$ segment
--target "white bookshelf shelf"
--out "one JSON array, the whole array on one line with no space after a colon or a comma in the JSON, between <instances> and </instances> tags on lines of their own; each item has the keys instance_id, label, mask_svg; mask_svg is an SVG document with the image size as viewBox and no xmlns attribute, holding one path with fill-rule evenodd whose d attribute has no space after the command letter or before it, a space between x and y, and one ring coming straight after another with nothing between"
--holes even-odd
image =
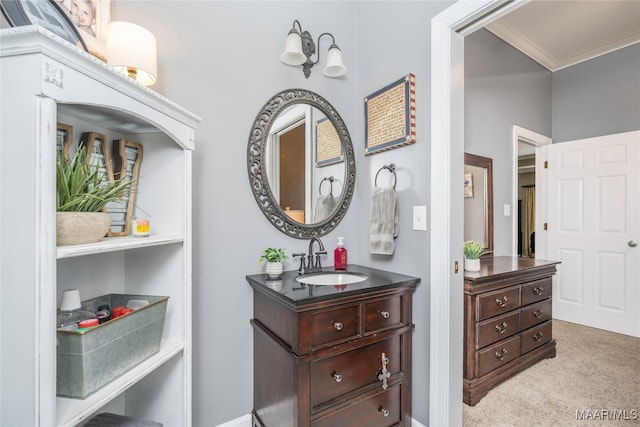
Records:
<instances>
[{"instance_id":1,"label":"white bookshelf shelf","mask_svg":"<svg viewBox=\"0 0 640 427\"><path fill-rule=\"evenodd\" d=\"M184 242L184 236L176 235L169 236L159 236L137 237L130 236L105 238L100 241L95 243L57 247L57 259L61 259L103 253L133 249L172 244L180 243Z\"/></svg>"}]
</instances>

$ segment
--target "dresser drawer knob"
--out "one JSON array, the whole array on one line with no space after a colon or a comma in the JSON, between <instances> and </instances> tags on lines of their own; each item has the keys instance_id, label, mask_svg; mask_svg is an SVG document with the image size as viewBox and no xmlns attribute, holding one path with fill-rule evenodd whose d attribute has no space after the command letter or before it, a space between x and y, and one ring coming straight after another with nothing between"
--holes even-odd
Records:
<instances>
[{"instance_id":1,"label":"dresser drawer knob","mask_svg":"<svg viewBox=\"0 0 640 427\"><path fill-rule=\"evenodd\" d=\"M495 300L497 305L501 307L505 307L507 304L508 300L509 300L507 296L503 296L502 298L498 298Z\"/></svg>"},{"instance_id":2,"label":"dresser drawer knob","mask_svg":"<svg viewBox=\"0 0 640 427\"><path fill-rule=\"evenodd\" d=\"M385 311L381 312L381 314L384 319L388 319L390 317L390 313L388 311Z\"/></svg>"},{"instance_id":3,"label":"dresser drawer knob","mask_svg":"<svg viewBox=\"0 0 640 427\"><path fill-rule=\"evenodd\" d=\"M388 417L389 416L389 412L388 410L383 408L384 407L380 407L379 410L382 414L384 417Z\"/></svg>"},{"instance_id":4,"label":"dresser drawer knob","mask_svg":"<svg viewBox=\"0 0 640 427\"><path fill-rule=\"evenodd\" d=\"M391 374L390 373L387 369L387 364L389 363L389 359L387 358L385 353L382 353L381 358L382 369L380 374L378 376L378 380L382 382L382 387L385 391L388 387L387 383L387 379L390 378Z\"/></svg>"},{"instance_id":5,"label":"dresser drawer knob","mask_svg":"<svg viewBox=\"0 0 640 427\"><path fill-rule=\"evenodd\" d=\"M533 335L533 339L536 341L540 341L543 337L543 332L539 332Z\"/></svg>"},{"instance_id":6,"label":"dresser drawer knob","mask_svg":"<svg viewBox=\"0 0 640 427\"><path fill-rule=\"evenodd\" d=\"M498 333L503 334L506 330L508 325L507 322L503 322L502 325L496 325L495 328Z\"/></svg>"},{"instance_id":7,"label":"dresser drawer knob","mask_svg":"<svg viewBox=\"0 0 640 427\"><path fill-rule=\"evenodd\" d=\"M504 348L501 350L496 352L495 354L496 358L500 360L504 360L506 353L507 355L507 350L508 349Z\"/></svg>"},{"instance_id":8,"label":"dresser drawer knob","mask_svg":"<svg viewBox=\"0 0 640 427\"><path fill-rule=\"evenodd\" d=\"M334 372L333 375L335 382L338 383L342 382L343 379L342 375L338 374Z\"/></svg>"},{"instance_id":9,"label":"dresser drawer knob","mask_svg":"<svg viewBox=\"0 0 640 427\"><path fill-rule=\"evenodd\" d=\"M335 322L334 324L334 328L338 331L340 331L342 330L344 326L343 323L339 322Z\"/></svg>"},{"instance_id":10,"label":"dresser drawer knob","mask_svg":"<svg viewBox=\"0 0 640 427\"><path fill-rule=\"evenodd\" d=\"M533 312L533 316L537 318L540 318L542 314L545 311L542 309L543 308L539 309Z\"/></svg>"},{"instance_id":11,"label":"dresser drawer knob","mask_svg":"<svg viewBox=\"0 0 640 427\"><path fill-rule=\"evenodd\" d=\"M533 289L533 293L536 295L542 295L544 290L543 286L538 286L540 287L534 287Z\"/></svg>"}]
</instances>

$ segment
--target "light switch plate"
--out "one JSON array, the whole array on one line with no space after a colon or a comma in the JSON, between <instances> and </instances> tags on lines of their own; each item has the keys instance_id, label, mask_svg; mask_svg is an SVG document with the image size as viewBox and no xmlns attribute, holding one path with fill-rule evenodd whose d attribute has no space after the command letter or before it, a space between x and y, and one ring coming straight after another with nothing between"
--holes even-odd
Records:
<instances>
[{"instance_id":1,"label":"light switch plate","mask_svg":"<svg viewBox=\"0 0 640 427\"><path fill-rule=\"evenodd\" d=\"M426 206L413 206L413 230L420 231L427 231L427 211Z\"/></svg>"},{"instance_id":2,"label":"light switch plate","mask_svg":"<svg viewBox=\"0 0 640 427\"><path fill-rule=\"evenodd\" d=\"M511 216L511 205L509 204L504 204L503 208L504 212L504 216Z\"/></svg>"}]
</instances>

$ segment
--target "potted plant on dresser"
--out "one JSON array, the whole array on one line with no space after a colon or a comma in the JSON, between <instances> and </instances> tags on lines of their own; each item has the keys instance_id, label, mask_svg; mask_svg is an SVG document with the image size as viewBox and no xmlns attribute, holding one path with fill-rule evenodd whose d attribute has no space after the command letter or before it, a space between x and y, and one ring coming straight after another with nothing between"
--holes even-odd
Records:
<instances>
[{"instance_id":1,"label":"potted plant on dresser","mask_svg":"<svg viewBox=\"0 0 640 427\"><path fill-rule=\"evenodd\" d=\"M263 253L259 259L259 264L262 265L266 263L266 272L271 279L276 279L282 274L283 270L283 261L287 258L284 248L266 248Z\"/></svg>"},{"instance_id":2,"label":"potted plant on dresser","mask_svg":"<svg viewBox=\"0 0 640 427\"><path fill-rule=\"evenodd\" d=\"M475 272L480 270L480 258L484 253L484 245L478 242L474 241L465 241L463 245L464 261L464 270L469 271Z\"/></svg>"},{"instance_id":3,"label":"potted plant on dresser","mask_svg":"<svg viewBox=\"0 0 640 427\"><path fill-rule=\"evenodd\" d=\"M72 158L67 159L62 156L57 160L56 171L56 238L58 246L97 242L103 238L109 230L111 223L109 216L104 210L107 203L121 199L132 182L124 178L105 182L102 175L97 166L86 164L86 157L84 147L80 147Z\"/></svg>"}]
</instances>

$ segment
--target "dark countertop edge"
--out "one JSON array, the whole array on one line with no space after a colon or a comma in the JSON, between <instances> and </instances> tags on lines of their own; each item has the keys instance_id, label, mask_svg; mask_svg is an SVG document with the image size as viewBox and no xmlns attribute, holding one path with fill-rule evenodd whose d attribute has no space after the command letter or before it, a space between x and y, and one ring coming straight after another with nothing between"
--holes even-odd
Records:
<instances>
[{"instance_id":1,"label":"dark countertop edge","mask_svg":"<svg viewBox=\"0 0 640 427\"><path fill-rule=\"evenodd\" d=\"M355 297L373 292L380 292L397 288L406 287L417 287L422 280L418 277L412 276L354 264L349 264L345 273L359 273L367 275L367 279L362 282L351 285L353 289L349 290L331 292L327 294L307 297L297 299L293 299L271 288L266 284L268 277L265 273L248 275L247 274L246 279L253 288L261 292L276 298L280 301L293 308L299 308L303 306L338 298L349 297ZM299 275L296 270L282 272L283 287L300 286L296 279ZM322 272L339 272L328 266L328 268L322 268ZM328 289L327 285L319 285L320 288Z\"/></svg>"},{"instance_id":2,"label":"dark countertop edge","mask_svg":"<svg viewBox=\"0 0 640 427\"><path fill-rule=\"evenodd\" d=\"M560 261L544 260L540 259L503 256L495 258L503 261L509 259L518 259L524 262L515 269L509 269L498 272L487 274L483 266L479 272L470 272L464 271L464 280L473 282L475 287L489 281L504 280L516 275L522 277L524 272L530 273L534 280L537 272L556 272L556 265L560 264Z\"/></svg>"}]
</instances>

